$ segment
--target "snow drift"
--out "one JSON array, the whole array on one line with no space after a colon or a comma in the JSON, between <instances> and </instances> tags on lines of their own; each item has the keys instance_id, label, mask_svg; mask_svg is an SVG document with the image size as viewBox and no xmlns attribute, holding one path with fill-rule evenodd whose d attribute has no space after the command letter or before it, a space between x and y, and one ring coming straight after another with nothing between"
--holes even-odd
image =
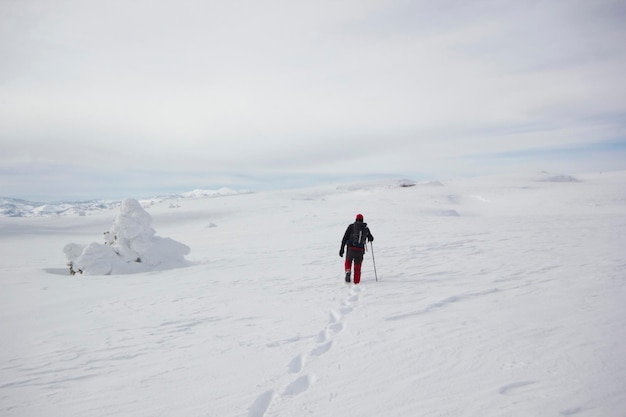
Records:
<instances>
[{"instance_id":1,"label":"snow drift","mask_svg":"<svg viewBox=\"0 0 626 417\"><path fill-rule=\"evenodd\" d=\"M64 250L70 271L93 275L125 274L150 271L171 269L189 265L184 256L190 253L189 247L172 239L159 237L151 227L152 221L150 214L145 211L136 199L126 199L121 203L120 212L109 231L105 232L105 243L91 243L87 245L83 245L72 243L65 245Z\"/></svg>"}]
</instances>

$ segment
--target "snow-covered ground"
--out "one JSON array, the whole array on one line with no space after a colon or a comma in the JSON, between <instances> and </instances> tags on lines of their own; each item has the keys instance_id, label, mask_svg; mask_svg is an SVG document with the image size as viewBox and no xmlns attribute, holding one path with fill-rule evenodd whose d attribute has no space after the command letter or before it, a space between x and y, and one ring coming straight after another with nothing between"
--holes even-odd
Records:
<instances>
[{"instance_id":1,"label":"snow-covered ground","mask_svg":"<svg viewBox=\"0 0 626 417\"><path fill-rule=\"evenodd\" d=\"M211 198L198 196L176 202L157 201L148 208L156 233L190 246L189 267L127 275L69 275L62 248L68 243L102 242L118 212L105 210L67 216L0 218L0 415L7 417L58 416L190 417L351 416L575 416L626 417L626 172L577 175L498 177L422 183L357 184ZM343 231L360 211L376 239L364 262L362 283L358 286L343 283L343 263L338 254Z\"/></svg>"}]
</instances>

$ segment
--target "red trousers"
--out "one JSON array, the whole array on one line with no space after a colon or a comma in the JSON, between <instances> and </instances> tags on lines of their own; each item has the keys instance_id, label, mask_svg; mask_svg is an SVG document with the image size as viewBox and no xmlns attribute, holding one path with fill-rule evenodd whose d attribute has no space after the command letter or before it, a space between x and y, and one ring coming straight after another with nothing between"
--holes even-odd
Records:
<instances>
[{"instance_id":1,"label":"red trousers","mask_svg":"<svg viewBox=\"0 0 626 417\"><path fill-rule=\"evenodd\" d=\"M354 284L359 284L360 282L361 272L362 258L361 256L361 259L354 259ZM345 271L346 273L351 271L352 265L352 260L348 256L345 261Z\"/></svg>"}]
</instances>

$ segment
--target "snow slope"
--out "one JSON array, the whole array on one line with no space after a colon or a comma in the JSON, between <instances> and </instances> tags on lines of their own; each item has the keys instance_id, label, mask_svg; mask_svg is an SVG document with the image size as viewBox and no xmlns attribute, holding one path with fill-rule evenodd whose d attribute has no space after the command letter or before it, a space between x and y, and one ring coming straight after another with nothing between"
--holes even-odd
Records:
<instances>
[{"instance_id":1,"label":"snow slope","mask_svg":"<svg viewBox=\"0 0 626 417\"><path fill-rule=\"evenodd\" d=\"M105 211L73 216L0 218L0 416L29 416L238 416L259 417L282 416L626 416L626 308L626 172L571 176L577 181L563 181L564 176L498 177L419 184L409 187L378 183L182 200L175 209L165 200L147 208L158 233L189 245L191 267L129 275L69 277L62 249L70 241L92 241L109 228L116 213ZM362 283L358 286L344 284L339 244L345 228L360 211L373 232L377 282L370 251L364 262Z\"/></svg>"}]
</instances>

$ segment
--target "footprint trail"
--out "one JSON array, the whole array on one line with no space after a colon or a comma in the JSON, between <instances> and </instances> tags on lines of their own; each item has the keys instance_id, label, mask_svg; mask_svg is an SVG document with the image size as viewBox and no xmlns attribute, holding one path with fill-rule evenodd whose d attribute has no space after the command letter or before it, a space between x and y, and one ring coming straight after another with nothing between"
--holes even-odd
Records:
<instances>
[{"instance_id":1,"label":"footprint trail","mask_svg":"<svg viewBox=\"0 0 626 417\"><path fill-rule=\"evenodd\" d=\"M265 417L270 409L273 403L281 401L288 401L306 392L315 382L315 374L306 372L306 366L309 361L317 359L331 350L334 342L334 337L344 329L347 316L355 309L360 297L361 287L353 286L349 290L347 295L337 309L329 310L329 320L325 327L319 332L315 342L315 346L311 347L310 351L301 353L292 358L286 367L287 373L277 379L290 381L282 387L267 390L258 396L249 409L248 417Z\"/></svg>"}]
</instances>

